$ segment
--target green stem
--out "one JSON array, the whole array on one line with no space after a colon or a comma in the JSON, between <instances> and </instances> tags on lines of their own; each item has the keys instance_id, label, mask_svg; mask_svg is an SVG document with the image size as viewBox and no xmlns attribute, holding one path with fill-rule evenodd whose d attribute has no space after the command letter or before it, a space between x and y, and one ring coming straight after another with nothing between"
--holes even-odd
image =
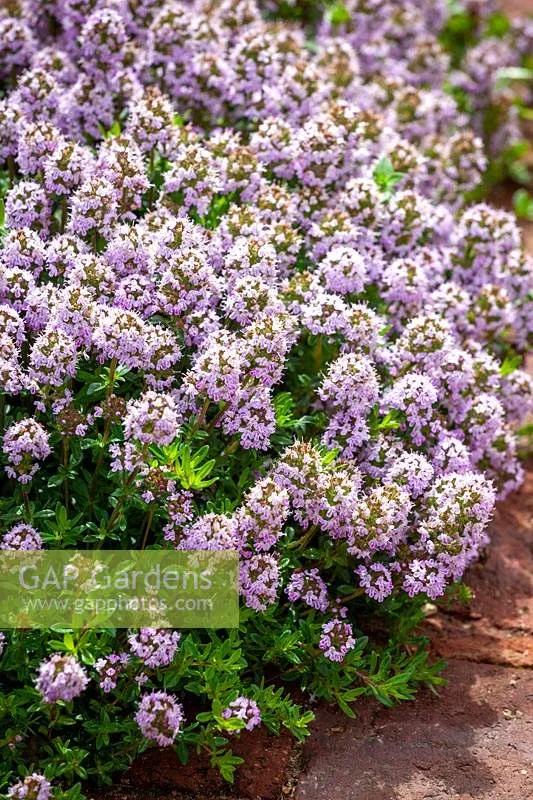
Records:
<instances>
[{"instance_id":1,"label":"green stem","mask_svg":"<svg viewBox=\"0 0 533 800\"><path fill-rule=\"evenodd\" d=\"M106 526L105 531L106 534L110 533L113 529L117 522L123 506L126 499L129 494L127 490L131 487L137 475L138 470L131 473L124 486L124 492L119 498L116 505Z\"/></svg>"},{"instance_id":2,"label":"green stem","mask_svg":"<svg viewBox=\"0 0 533 800\"><path fill-rule=\"evenodd\" d=\"M28 493L24 488L22 492L23 496L23 499L26 519L27 523L31 522L31 511L29 501L29 495Z\"/></svg>"},{"instance_id":3,"label":"green stem","mask_svg":"<svg viewBox=\"0 0 533 800\"><path fill-rule=\"evenodd\" d=\"M70 500L69 491L68 471L69 455L69 437L64 435L62 442L63 464L66 473L63 485L64 487L64 497L65 507L68 514Z\"/></svg>"},{"instance_id":4,"label":"green stem","mask_svg":"<svg viewBox=\"0 0 533 800\"><path fill-rule=\"evenodd\" d=\"M318 339L315 345L313 352L313 359L315 367L315 370L319 375L322 369L323 355L323 343L322 336L319 335Z\"/></svg>"},{"instance_id":5,"label":"green stem","mask_svg":"<svg viewBox=\"0 0 533 800\"><path fill-rule=\"evenodd\" d=\"M14 183L16 174L15 162L13 156L11 155L7 157L8 172L10 187L12 187Z\"/></svg>"},{"instance_id":6,"label":"green stem","mask_svg":"<svg viewBox=\"0 0 533 800\"><path fill-rule=\"evenodd\" d=\"M217 424L223 416L227 408L228 404L222 400L222 407L217 413L207 427L207 431L210 432L215 428Z\"/></svg>"},{"instance_id":7,"label":"green stem","mask_svg":"<svg viewBox=\"0 0 533 800\"><path fill-rule=\"evenodd\" d=\"M68 210L67 205L67 195L62 195L60 202L60 233L63 234L65 230Z\"/></svg>"},{"instance_id":8,"label":"green stem","mask_svg":"<svg viewBox=\"0 0 533 800\"><path fill-rule=\"evenodd\" d=\"M95 493L97 486L100 470L104 459L107 442L109 438L111 427L111 418L109 415L105 423L102 441L100 451L98 455L90 485L88 496L88 510L91 511L94 505ZM108 402L113 392L117 366L118 366L118 360L114 359L110 362L108 384L106 394L106 402Z\"/></svg>"},{"instance_id":9,"label":"green stem","mask_svg":"<svg viewBox=\"0 0 533 800\"><path fill-rule=\"evenodd\" d=\"M360 587L349 594L341 596L339 599L342 603L348 602L361 596L365 593L364 588Z\"/></svg>"},{"instance_id":10,"label":"green stem","mask_svg":"<svg viewBox=\"0 0 533 800\"><path fill-rule=\"evenodd\" d=\"M149 160L148 175L150 183L147 195L147 200L148 208L152 207L155 201L157 188L155 184L154 176L155 158L155 147L150 152Z\"/></svg>"},{"instance_id":11,"label":"green stem","mask_svg":"<svg viewBox=\"0 0 533 800\"><path fill-rule=\"evenodd\" d=\"M198 415L191 431L191 439L196 434L205 421L206 417L211 401L208 399L206 399Z\"/></svg>"},{"instance_id":12,"label":"green stem","mask_svg":"<svg viewBox=\"0 0 533 800\"><path fill-rule=\"evenodd\" d=\"M141 550L145 550L146 546L154 515L154 508L155 507L151 506L148 511L146 518L145 527L144 533L141 545Z\"/></svg>"},{"instance_id":13,"label":"green stem","mask_svg":"<svg viewBox=\"0 0 533 800\"><path fill-rule=\"evenodd\" d=\"M60 713L59 708L55 705L50 705L49 708L49 713L50 717L49 722L49 729L51 729L56 723L58 719Z\"/></svg>"},{"instance_id":14,"label":"green stem","mask_svg":"<svg viewBox=\"0 0 533 800\"><path fill-rule=\"evenodd\" d=\"M288 546L289 549L296 549L303 550L319 530L318 525L311 525L303 535L303 536L296 540L290 543Z\"/></svg>"},{"instance_id":15,"label":"green stem","mask_svg":"<svg viewBox=\"0 0 533 800\"><path fill-rule=\"evenodd\" d=\"M238 438L234 439L234 440L229 442L220 455L220 458L223 458L232 453L236 451L239 446L240 442Z\"/></svg>"}]
</instances>

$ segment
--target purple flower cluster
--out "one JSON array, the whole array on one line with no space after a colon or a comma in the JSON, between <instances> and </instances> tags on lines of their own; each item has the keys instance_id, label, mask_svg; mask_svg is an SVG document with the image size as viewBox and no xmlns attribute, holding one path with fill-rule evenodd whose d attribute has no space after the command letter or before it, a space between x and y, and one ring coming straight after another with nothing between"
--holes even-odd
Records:
<instances>
[{"instance_id":1,"label":"purple flower cluster","mask_svg":"<svg viewBox=\"0 0 533 800\"><path fill-rule=\"evenodd\" d=\"M338 618L334 618L322 626L321 635L319 646L327 659L337 662L342 662L347 654L355 647L356 641L353 636L352 626L343 620Z\"/></svg>"},{"instance_id":2,"label":"purple flower cluster","mask_svg":"<svg viewBox=\"0 0 533 800\"><path fill-rule=\"evenodd\" d=\"M135 440L143 444L169 444L177 437L179 430L179 413L175 401L172 396L157 393L149 389L140 399L129 401L123 424L124 428L124 433L126 440Z\"/></svg>"},{"instance_id":3,"label":"purple flower cluster","mask_svg":"<svg viewBox=\"0 0 533 800\"><path fill-rule=\"evenodd\" d=\"M165 666L172 662L176 653L181 635L176 631L172 631L161 629L143 628L136 634L131 634L128 639L131 651L136 656L141 659L146 666L154 668Z\"/></svg>"},{"instance_id":4,"label":"purple flower cluster","mask_svg":"<svg viewBox=\"0 0 533 800\"><path fill-rule=\"evenodd\" d=\"M179 732L184 719L182 708L174 696L161 691L154 691L149 694L143 695L135 715L135 720L141 731L146 738L155 741L159 746L164 747L172 745Z\"/></svg>"},{"instance_id":5,"label":"purple flower cluster","mask_svg":"<svg viewBox=\"0 0 533 800\"><path fill-rule=\"evenodd\" d=\"M309 570L300 570L293 573L286 588L286 594L291 602L301 601L310 607L322 612L328 611L329 603L327 585L320 575L318 568L314 568Z\"/></svg>"},{"instance_id":6,"label":"purple flower cluster","mask_svg":"<svg viewBox=\"0 0 533 800\"><path fill-rule=\"evenodd\" d=\"M35 685L45 703L54 703L60 700L69 701L79 696L85 689L89 681L86 671L73 656L55 653L47 660L41 663Z\"/></svg>"},{"instance_id":7,"label":"purple flower cluster","mask_svg":"<svg viewBox=\"0 0 533 800\"><path fill-rule=\"evenodd\" d=\"M100 687L106 694L116 688L118 680L129 660L128 653L110 653L107 657L99 659L95 662L94 666L100 677Z\"/></svg>"},{"instance_id":8,"label":"purple flower cluster","mask_svg":"<svg viewBox=\"0 0 533 800\"><path fill-rule=\"evenodd\" d=\"M43 775L36 773L32 773L9 788L7 793L7 797L16 800L49 800L52 796L52 785Z\"/></svg>"},{"instance_id":9,"label":"purple flower cluster","mask_svg":"<svg viewBox=\"0 0 533 800\"><path fill-rule=\"evenodd\" d=\"M6 88L0 104L0 165L8 178L0 259L0 360L3 468L23 496L64 468L70 437L85 466L96 448L96 480L123 481L135 496L135 514L149 503L149 531L164 547L239 551L242 602L257 614L288 600L293 613L325 615L319 646L329 660L340 661L355 647L354 629L333 602L327 566L292 563L309 543L334 551L353 577L354 587L379 603L396 591L437 597L462 574L484 545L493 504L521 483L516 431L533 405L533 382L515 363L533 336L532 259L523 253L519 228L510 214L467 199L486 169L484 145L448 90L451 81L475 97L476 125L496 67L515 64L526 46L513 27L507 39L474 48L460 71L453 70L438 36L446 15L444 2L345 2L347 18L335 23L327 12L317 24L311 48L304 28L269 21L277 2L66 2L8 4L0 12L0 76ZM182 709L171 695L156 691L143 697L136 718L144 736L171 745L182 723ZM41 665L37 685L46 703L75 698L86 686L85 670L71 657L55 654ZM181 636L175 632L145 628L129 636L131 654L152 670L172 664ZM1 535L1 549L40 549L42 540L28 517ZM103 692L113 691L129 657L120 651L96 663ZM191 479L191 451L199 442L210 451L208 465L221 470L210 483ZM253 701L240 696L226 711L255 726L261 717ZM284 417L285 396L293 411Z\"/></svg>"},{"instance_id":10,"label":"purple flower cluster","mask_svg":"<svg viewBox=\"0 0 533 800\"><path fill-rule=\"evenodd\" d=\"M32 551L42 549L42 539L40 533L33 527L25 523L18 523L0 537L0 549L7 550L17 550Z\"/></svg>"},{"instance_id":11,"label":"purple flower cluster","mask_svg":"<svg viewBox=\"0 0 533 800\"><path fill-rule=\"evenodd\" d=\"M50 454L49 436L45 428L33 418L26 418L10 426L4 433L2 449L8 463L5 469L8 476L15 479L24 484L30 482L32 478L39 469L39 462L47 458Z\"/></svg>"},{"instance_id":12,"label":"purple flower cluster","mask_svg":"<svg viewBox=\"0 0 533 800\"><path fill-rule=\"evenodd\" d=\"M232 719L236 719L242 722L242 728L250 732L261 723L261 714L258 704L252 699L241 696L230 702L227 708L222 713L222 717L227 720Z\"/></svg>"}]
</instances>

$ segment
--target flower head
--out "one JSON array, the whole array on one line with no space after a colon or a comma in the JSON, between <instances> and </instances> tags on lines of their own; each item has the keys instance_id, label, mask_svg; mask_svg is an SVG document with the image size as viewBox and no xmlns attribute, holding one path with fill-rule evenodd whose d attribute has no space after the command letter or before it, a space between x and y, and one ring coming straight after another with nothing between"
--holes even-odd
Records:
<instances>
[{"instance_id":1,"label":"flower head","mask_svg":"<svg viewBox=\"0 0 533 800\"><path fill-rule=\"evenodd\" d=\"M222 715L223 719L236 719L241 721L244 729L250 732L261 723L261 715L259 707L254 700L241 696L230 702L229 706L223 710Z\"/></svg>"},{"instance_id":2,"label":"flower head","mask_svg":"<svg viewBox=\"0 0 533 800\"><path fill-rule=\"evenodd\" d=\"M52 796L52 785L43 775L36 773L32 773L20 781L13 785L8 789L7 796L13 800L49 800Z\"/></svg>"},{"instance_id":3,"label":"flower head","mask_svg":"<svg viewBox=\"0 0 533 800\"><path fill-rule=\"evenodd\" d=\"M56 653L41 663L36 681L36 687L45 703L54 703L60 700L69 701L79 696L85 689L89 681L86 671L73 656Z\"/></svg>"},{"instance_id":4,"label":"flower head","mask_svg":"<svg viewBox=\"0 0 533 800\"><path fill-rule=\"evenodd\" d=\"M184 718L182 707L174 696L161 691L155 691L142 697L135 715L135 720L143 735L148 739L155 741L159 746L164 747L172 745L180 731Z\"/></svg>"}]
</instances>

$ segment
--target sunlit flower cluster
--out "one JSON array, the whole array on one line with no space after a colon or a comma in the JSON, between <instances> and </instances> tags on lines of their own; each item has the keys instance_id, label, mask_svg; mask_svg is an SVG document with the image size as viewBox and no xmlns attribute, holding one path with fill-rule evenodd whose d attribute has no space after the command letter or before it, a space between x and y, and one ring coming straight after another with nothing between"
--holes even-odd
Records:
<instances>
[{"instance_id":1,"label":"sunlit flower cluster","mask_svg":"<svg viewBox=\"0 0 533 800\"><path fill-rule=\"evenodd\" d=\"M326 11L306 26L276 21L286 4L268 1L121 2L55 0L5 3L0 13L0 163L6 215L0 252L0 430L6 527L0 533L2 550L40 550L43 546L237 550L240 558L240 591L248 625L277 608L291 620L310 621L312 657L331 668L351 658L360 634L351 601L385 602L391 595L440 597L484 548L495 501L521 485L517 430L533 406L532 381L520 367L533 331L532 262L522 249L520 231L512 214L468 198L482 180L489 154L517 127L511 106L487 149L481 122L488 92L503 106L494 70L518 64L531 41L531 30L512 24L505 37L479 42L457 70L439 36L447 15L444 2L345 2L340 18ZM162 746L173 745L187 721L182 705L158 677L182 658L180 633L142 627L92 661L48 650L34 683L45 704L74 702L88 688L110 694L123 684L134 686L137 733ZM218 719L249 730L260 724L264 710L244 692L218 709ZM12 786L8 796L48 800L50 783L37 773ZM460 106L458 91L470 97L471 109Z\"/></svg>"}]
</instances>

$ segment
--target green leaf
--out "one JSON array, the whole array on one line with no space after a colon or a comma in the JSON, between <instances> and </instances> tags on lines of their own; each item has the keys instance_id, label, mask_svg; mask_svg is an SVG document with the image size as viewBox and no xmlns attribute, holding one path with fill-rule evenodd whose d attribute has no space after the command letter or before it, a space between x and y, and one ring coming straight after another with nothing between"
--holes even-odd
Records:
<instances>
[{"instance_id":1,"label":"green leaf","mask_svg":"<svg viewBox=\"0 0 533 800\"><path fill-rule=\"evenodd\" d=\"M221 753L214 753L211 758L211 765L218 768L223 778L230 783L234 782L235 771L236 767L245 762L244 759L238 756L235 756L229 749Z\"/></svg>"},{"instance_id":2,"label":"green leaf","mask_svg":"<svg viewBox=\"0 0 533 800\"><path fill-rule=\"evenodd\" d=\"M486 32L488 36L501 37L505 36L509 31L511 26L509 18L504 14L500 12L495 12L488 17L486 25Z\"/></svg>"},{"instance_id":3,"label":"green leaf","mask_svg":"<svg viewBox=\"0 0 533 800\"><path fill-rule=\"evenodd\" d=\"M294 420L294 415L293 415L295 404L290 392L281 392L274 397L273 401L277 426L281 428L290 427Z\"/></svg>"},{"instance_id":4,"label":"green leaf","mask_svg":"<svg viewBox=\"0 0 533 800\"><path fill-rule=\"evenodd\" d=\"M179 739L176 744L175 749L179 759L182 765L187 765L189 758L189 754L187 746L183 740Z\"/></svg>"},{"instance_id":5,"label":"green leaf","mask_svg":"<svg viewBox=\"0 0 533 800\"><path fill-rule=\"evenodd\" d=\"M520 115L522 119L529 120L527 121L533 120L533 107L521 107L519 110Z\"/></svg>"},{"instance_id":6,"label":"green leaf","mask_svg":"<svg viewBox=\"0 0 533 800\"><path fill-rule=\"evenodd\" d=\"M105 387L102 382L93 382L87 387L86 392L89 397L103 391Z\"/></svg>"},{"instance_id":7,"label":"green leaf","mask_svg":"<svg viewBox=\"0 0 533 800\"><path fill-rule=\"evenodd\" d=\"M533 81L533 70L525 67L513 66L515 67L508 67L500 69L496 72L495 79L497 89L498 88L515 81L522 82L529 82Z\"/></svg>"},{"instance_id":8,"label":"green leaf","mask_svg":"<svg viewBox=\"0 0 533 800\"><path fill-rule=\"evenodd\" d=\"M100 123L98 123L98 127L103 138L108 139L121 135L121 127L119 121L115 120L109 129L107 129Z\"/></svg>"},{"instance_id":9,"label":"green leaf","mask_svg":"<svg viewBox=\"0 0 533 800\"><path fill-rule=\"evenodd\" d=\"M448 18L447 27L450 32L455 35L462 35L467 34L472 30L473 24L472 16L466 12L459 11Z\"/></svg>"},{"instance_id":10,"label":"green leaf","mask_svg":"<svg viewBox=\"0 0 533 800\"><path fill-rule=\"evenodd\" d=\"M404 173L395 171L391 161L385 157L379 161L374 170L373 175L375 181L380 190L386 193L391 193L394 188L404 176Z\"/></svg>"},{"instance_id":11,"label":"green leaf","mask_svg":"<svg viewBox=\"0 0 533 800\"><path fill-rule=\"evenodd\" d=\"M161 447L151 446L150 451L159 465L168 471L168 476L178 481L183 488L199 491L212 485L218 480L218 476L210 477L216 464L216 460L209 457L209 445L204 445L193 453L189 443L174 442L170 445Z\"/></svg>"},{"instance_id":12,"label":"green leaf","mask_svg":"<svg viewBox=\"0 0 533 800\"><path fill-rule=\"evenodd\" d=\"M504 377L510 374L515 371L521 366L522 362L522 356L518 354L507 355L500 368L500 374Z\"/></svg>"},{"instance_id":13,"label":"green leaf","mask_svg":"<svg viewBox=\"0 0 533 800\"><path fill-rule=\"evenodd\" d=\"M324 467L332 465L335 461L340 451L340 448L327 449L326 447L318 447L321 455L321 460Z\"/></svg>"},{"instance_id":14,"label":"green leaf","mask_svg":"<svg viewBox=\"0 0 533 800\"><path fill-rule=\"evenodd\" d=\"M328 10L327 15L329 22L333 25L339 25L348 23L351 19L350 13L345 4L339 0L333 3Z\"/></svg>"},{"instance_id":15,"label":"green leaf","mask_svg":"<svg viewBox=\"0 0 533 800\"><path fill-rule=\"evenodd\" d=\"M529 221L533 221L533 197L525 188L519 188L513 195L513 205L515 213L520 218Z\"/></svg>"},{"instance_id":16,"label":"green leaf","mask_svg":"<svg viewBox=\"0 0 533 800\"><path fill-rule=\"evenodd\" d=\"M337 695L337 702L340 708L346 716L351 717L349 718L355 719L357 715L356 714L348 703L343 695Z\"/></svg>"}]
</instances>

